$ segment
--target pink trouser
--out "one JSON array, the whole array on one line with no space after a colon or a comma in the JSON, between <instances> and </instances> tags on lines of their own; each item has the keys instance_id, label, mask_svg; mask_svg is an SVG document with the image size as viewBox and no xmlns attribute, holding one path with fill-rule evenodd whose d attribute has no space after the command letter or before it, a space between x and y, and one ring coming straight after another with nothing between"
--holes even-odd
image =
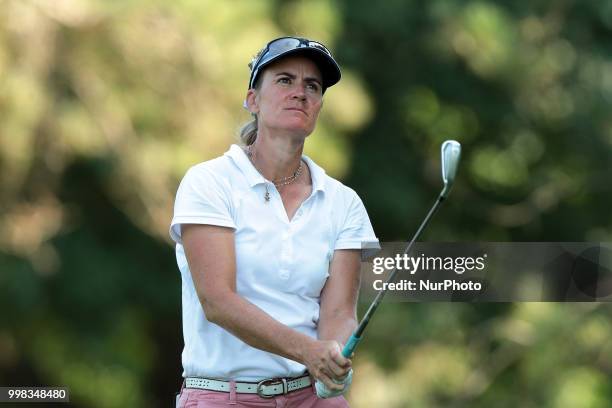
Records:
<instances>
[{"instance_id":1,"label":"pink trouser","mask_svg":"<svg viewBox=\"0 0 612 408\"><path fill-rule=\"evenodd\" d=\"M249 408L349 408L347 401L342 396L326 399L320 399L316 396L316 392L313 385L304 389L267 399L261 397L256 394L250 394L230 392L221 392L196 389L183 388L180 395L178 408L218 408L222 407Z\"/></svg>"}]
</instances>

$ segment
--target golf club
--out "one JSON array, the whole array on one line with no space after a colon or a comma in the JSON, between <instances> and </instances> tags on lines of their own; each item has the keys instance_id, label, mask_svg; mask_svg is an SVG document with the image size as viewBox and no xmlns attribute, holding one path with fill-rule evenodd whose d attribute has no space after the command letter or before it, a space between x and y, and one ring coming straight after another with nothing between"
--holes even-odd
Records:
<instances>
[{"instance_id":1,"label":"golf club","mask_svg":"<svg viewBox=\"0 0 612 408\"><path fill-rule=\"evenodd\" d=\"M418 238L439 206L447 197L452 187L456 174L461 153L461 146L457 141L451 140L446 140L441 147L441 158L442 178L444 183L444 187L436 201L423 221L404 252L404 254L408 254L414 243ZM358 327L351 336L342 350L342 355L347 358L352 355L363 336L364 331L383 298L386 293L386 289L379 291L360 323ZM390 274L386 282L391 282L399 269L394 269Z\"/></svg>"}]
</instances>

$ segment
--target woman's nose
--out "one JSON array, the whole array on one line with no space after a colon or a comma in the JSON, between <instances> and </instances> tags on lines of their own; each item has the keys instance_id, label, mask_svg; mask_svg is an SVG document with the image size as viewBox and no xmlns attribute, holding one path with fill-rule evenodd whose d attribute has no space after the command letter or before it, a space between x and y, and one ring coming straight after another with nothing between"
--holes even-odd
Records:
<instances>
[{"instance_id":1,"label":"woman's nose","mask_svg":"<svg viewBox=\"0 0 612 408\"><path fill-rule=\"evenodd\" d=\"M296 82L294 86L293 95L291 96L295 99L305 100L306 98L306 93L305 89L306 85L299 82Z\"/></svg>"},{"instance_id":2,"label":"woman's nose","mask_svg":"<svg viewBox=\"0 0 612 408\"><path fill-rule=\"evenodd\" d=\"M294 92L292 97L295 99L305 100L306 98L306 94L304 89L302 86L298 86L295 88L297 88Z\"/></svg>"}]
</instances>

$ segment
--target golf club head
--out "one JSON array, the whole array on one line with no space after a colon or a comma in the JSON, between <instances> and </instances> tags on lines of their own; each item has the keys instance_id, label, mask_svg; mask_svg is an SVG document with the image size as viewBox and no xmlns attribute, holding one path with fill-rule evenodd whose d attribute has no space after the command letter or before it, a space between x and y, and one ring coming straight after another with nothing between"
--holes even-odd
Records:
<instances>
[{"instance_id":1,"label":"golf club head","mask_svg":"<svg viewBox=\"0 0 612 408\"><path fill-rule=\"evenodd\" d=\"M441 195L445 199L452 187L456 174L461 153L461 145L456 140L446 140L441 147L441 156L442 176L444 184L444 188Z\"/></svg>"}]
</instances>

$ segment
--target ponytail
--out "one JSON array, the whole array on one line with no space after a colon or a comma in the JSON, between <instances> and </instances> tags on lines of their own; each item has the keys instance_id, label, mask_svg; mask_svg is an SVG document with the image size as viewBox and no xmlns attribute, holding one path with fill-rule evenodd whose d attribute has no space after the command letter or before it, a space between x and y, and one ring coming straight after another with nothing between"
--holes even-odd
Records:
<instances>
[{"instance_id":1,"label":"ponytail","mask_svg":"<svg viewBox=\"0 0 612 408\"><path fill-rule=\"evenodd\" d=\"M253 113L253 118L242 126L239 133L241 141L247 146L251 145L255 142L257 135L258 129L258 125L257 116Z\"/></svg>"}]
</instances>

